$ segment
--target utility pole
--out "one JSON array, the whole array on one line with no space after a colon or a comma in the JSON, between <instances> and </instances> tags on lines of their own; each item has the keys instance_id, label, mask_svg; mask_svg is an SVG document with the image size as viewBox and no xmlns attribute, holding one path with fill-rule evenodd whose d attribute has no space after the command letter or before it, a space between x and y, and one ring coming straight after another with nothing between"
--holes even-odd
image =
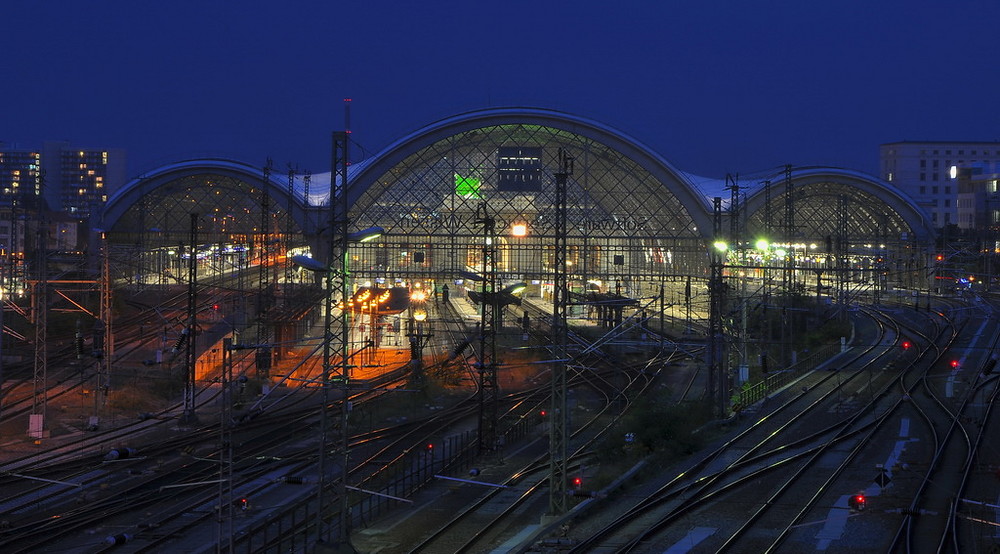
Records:
<instances>
[{"instance_id":1,"label":"utility pole","mask_svg":"<svg viewBox=\"0 0 1000 554\"><path fill-rule=\"evenodd\" d=\"M184 342L180 346L184 348L185 385L183 399L184 403L182 417L182 423L193 423L197 421L196 410L195 353L197 277L198 213L191 213L190 218L187 303L187 327L182 330L182 336L179 340Z\"/></svg>"},{"instance_id":2,"label":"utility pole","mask_svg":"<svg viewBox=\"0 0 1000 554\"><path fill-rule=\"evenodd\" d=\"M46 217L42 217L39 221L37 251L37 277L33 300L33 322L35 326L35 353L33 383L33 400L32 411L29 417L29 436L36 439L41 439L47 435L45 421L47 406L47 317L48 299L47 248L46 242L48 225Z\"/></svg>"},{"instance_id":3,"label":"utility pole","mask_svg":"<svg viewBox=\"0 0 1000 554\"><path fill-rule=\"evenodd\" d=\"M95 389L95 402L94 419L91 423L90 428L96 428L99 423L100 409L107 405L107 397L110 385L111 368L114 351L114 344L112 328L112 302L109 246L107 242L105 233L101 231L100 236L102 257L101 261L100 294L100 305L99 318L94 327L93 348L93 354L96 359L97 371L97 383Z\"/></svg>"},{"instance_id":4,"label":"utility pole","mask_svg":"<svg viewBox=\"0 0 1000 554\"><path fill-rule=\"evenodd\" d=\"M338 356L337 363L338 370L336 379L339 383L341 395L339 445L341 478L337 490L340 500L339 535L336 542L343 551L353 551L350 541L352 513L347 484L350 474L349 438L350 391L349 335L348 303L350 299L348 197L349 131L333 132L332 143L332 169L329 198L329 241L326 246L326 275L323 368L322 375L321 438L318 464L319 468L319 480L317 490L317 548L325 543L328 535L325 529L326 450L329 431L328 413L334 353ZM339 298L338 326L334 333L333 311L335 298Z\"/></svg>"},{"instance_id":5,"label":"utility pole","mask_svg":"<svg viewBox=\"0 0 1000 554\"><path fill-rule=\"evenodd\" d=\"M480 349L477 364L479 373L478 446L480 455L497 449L497 437L496 432L498 412L497 404L498 397L496 333L502 306L498 305L496 295L497 289L495 230L495 220L489 213L485 200L479 207L482 213L478 220L483 230L483 247L482 252L483 270L480 330Z\"/></svg>"},{"instance_id":6,"label":"utility pole","mask_svg":"<svg viewBox=\"0 0 1000 554\"><path fill-rule=\"evenodd\" d=\"M233 347L232 338L224 338L222 350L222 373L221 377L222 395L222 404L220 412L220 443L218 505L217 522L217 537L216 552L220 554L233 552L233 520L232 469L233 461L232 438L232 407L233 403L232 376L233 363L232 354Z\"/></svg>"},{"instance_id":7,"label":"utility pole","mask_svg":"<svg viewBox=\"0 0 1000 554\"><path fill-rule=\"evenodd\" d=\"M724 254L714 247L709 249L711 258L709 288L710 302L708 367L709 365L709 400L715 404L715 410L718 417L725 417L725 403L727 395L727 384L725 362L723 354L722 325L723 295L724 295L722 273L723 262L720 256ZM714 236L721 236L722 224L721 198L716 196L713 200L714 216Z\"/></svg>"},{"instance_id":8,"label":"utility pole","mask_svg":"<svg viewBox=\"0 0 1000 554\"><path fill-rule=\"evenodd\" d=\"M568 288L567 267L568 234L567 225L567 177L573 173L574 159L560 149L558 154L559 168L555 175L555 247L553 315L552 322L555 360L552 367L551 394L552 402L551 407L552 419L550 427L550 483L549 515L555 517L566 513L568 501L567 494L567 413L566 390L567 386L566 371Z\"/></svg>"},{"instance_id":9,"label":"utility pole","mask_svg":"<svg viewBox=\"0 0 1000 554\"><path fill-rule=\"evenodd\" d=\"M269 268L272 263L270 197L269 191L272 168L272 160L268 158L263 171L264 185L261 194L261 214L260 229L257 301L256 311L257 331L256 344L259 345L255 352L255 360L256 372L258 379L265 379L269 378L272 361L272 350L268 344L270 338L269 315L272 303L272 293Z\"/></svg>"}]
</instances>

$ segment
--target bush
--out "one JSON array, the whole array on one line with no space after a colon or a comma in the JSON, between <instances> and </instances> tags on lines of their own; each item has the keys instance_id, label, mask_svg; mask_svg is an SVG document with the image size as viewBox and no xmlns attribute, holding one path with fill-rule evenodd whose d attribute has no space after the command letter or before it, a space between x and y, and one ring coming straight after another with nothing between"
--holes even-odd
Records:
<instances>
[{"instance_id":1,"label":"bush","mask_svg":"<svg viewBox=\"0 0 1000 554\"><path fill-rule=\"evenodd\" d=\"M603 464L630 465L642 457L652 455L664 462L675 460L699 450L704 442L702 436L696 433L697 429L710 419L711 407L704 403L671 404L654 400L640 401L621 421L613 432L598 448L598 459Z\"/></svg>"}]
</instances>

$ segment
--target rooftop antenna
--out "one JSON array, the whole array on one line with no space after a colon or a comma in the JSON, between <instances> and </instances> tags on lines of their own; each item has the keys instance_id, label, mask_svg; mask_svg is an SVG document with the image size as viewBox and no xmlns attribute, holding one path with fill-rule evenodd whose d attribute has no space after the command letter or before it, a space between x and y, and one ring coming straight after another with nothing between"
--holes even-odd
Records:
<instances>
[{"instance_id":1,"label":"rooftop antenna","mask_svg":"<svg viewBox=\"0 0 1000 554\"><path fill-rule=\"evenodd\" d=\"M347 142L347 148L349 148L351 131L350 111L352 99L350 98L344 98L344 125ZM350 162L348 158L348 165L350 165Z\"/></svg>"}]
</instances>

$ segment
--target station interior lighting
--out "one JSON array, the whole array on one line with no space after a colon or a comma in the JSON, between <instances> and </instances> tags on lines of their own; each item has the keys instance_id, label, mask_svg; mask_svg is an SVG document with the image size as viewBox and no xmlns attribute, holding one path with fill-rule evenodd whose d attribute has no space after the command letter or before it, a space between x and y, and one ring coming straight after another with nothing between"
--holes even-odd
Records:
<instances>
[{"instance_id":1,"label":"station interior lighting","mask_svg":"<svg viewBox=\"0 0 1000 554\"><path fill-rule=\"evenodd\" d=\"M728 249L728 244L723 241L716 241L712 244L716 250L720 252L726 252Z\"/></svg>"},{"instance_id":2,"label":"station interior lighting","mask_svg":"<svg viewBox=\"0 0 1000 554\"><path fill-rule=\"evenodd\" d=\"M766 250L768 249L770 245L768 240L764 239L758 239L755 244L756 249L761 250Z\"/></svg>"},{"instance_id":3,"label":"station interior lighting","mask_svg":"<svg viewBox=\"0 0 1000 554\"><path fill-rule=\"evenodd\" d=\"M384 235L384 230L382 227L374 226L363 230L348 234L348 241L362 243L369 242L378 238Z\"/></svg>"},{"instance_id":4,"label":"station interior lighting","mask_svg":"<svg viewBox=\"0 0 1000 554\"><path fill-rule=\"evenodd\" d=\"M492 305L500 307L512 304L520 305L521 299L515 295L525 291L527 284L520 282L511 285L499 291L486 293L486 301ZM477 304L483 302L483 293L479 291L469 291L468 294L470 299Z\"/></svg>"},{"instance_id":5,"label":"station interior lighting","mask_svg":"<svg viewBox=\"0 0 1000 554\"><path fill-rule=\"evenodd\" d=\"M527 225L523 223L514 223L511 228L511 235L515 237L523 237L527 236Z\"/></svg>"},{"instance_id":6,"label":"station interior lighting","mask_svg":"<svg viewBox=\"0 0 1000 554\"><path fill-rule=\"evenodd\" d=\"M500 294L509 294L514 295L522 293L527 287L526 283L520 282L511 285L502 290Z\"/></svg>"}]
</instances>

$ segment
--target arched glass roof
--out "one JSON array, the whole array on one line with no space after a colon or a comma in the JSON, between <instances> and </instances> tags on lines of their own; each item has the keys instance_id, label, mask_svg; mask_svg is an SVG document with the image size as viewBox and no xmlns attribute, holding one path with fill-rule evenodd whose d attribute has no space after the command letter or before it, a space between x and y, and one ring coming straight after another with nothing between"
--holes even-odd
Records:
<instances>
[{"instance_id":1,"label":"arched glass roof","mask_svg":"<svg viewBox=\"0 0 1000 554\"><path fill-rule=\"evenodd\" d=\"M500 220L499 227L515 222L527 222L533 234L552 235L555 173L560 169L559 152L573 159L573 170L568 180L568 219L570 236L595 238L644 238L683 239L699 237L699 229L691 210L670 189L680 178L672 174L674 182L667 183L637 161L599 139L552 126L527 123L493 123L455 132L407 153L387 171L369 178L369 183L354 205L352 216L358 226L381 225L390 234L477 234L477 224L473 215L483 205Z\"/></svg>"}]
</instances>

